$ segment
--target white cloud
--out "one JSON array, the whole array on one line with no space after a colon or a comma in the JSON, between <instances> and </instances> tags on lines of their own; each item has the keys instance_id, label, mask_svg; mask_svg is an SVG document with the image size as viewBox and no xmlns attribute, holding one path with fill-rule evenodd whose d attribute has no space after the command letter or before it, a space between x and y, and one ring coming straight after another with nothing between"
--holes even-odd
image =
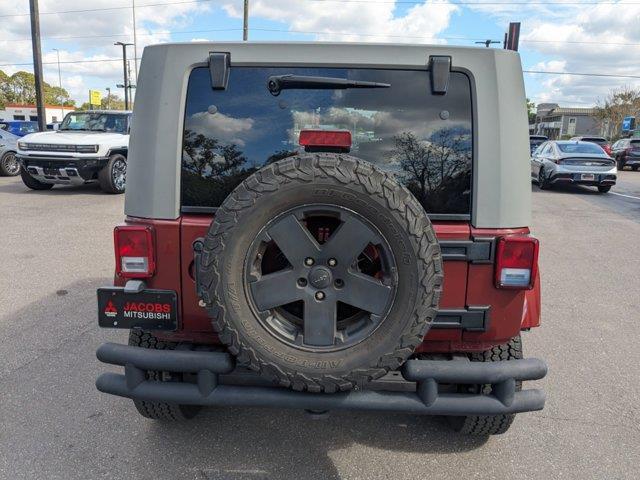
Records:
<instances>
[{"instance_id":1,"label":"white cloud","mask_svg":"<svg viewBox=\"0 0 640 480\"><path fill-rule=\"evenodd\" d=\"M310 2L306 1L294 2L287 0L256 0L251 3L251 15L287 24L291 32L313 32L318 40L385 42L396 42L427 43L437 41L437 36L449 26L451 15L460 9L446 0L427 0L410 8L404 16L396 16L394 12L397 6L394 1L371 3ZM231 17L242 18L242 1L225 1L222 6Z\"/></svg>"},{"instance_id":2,"label":"white cloud","mask_svg":"<svg viewBox=\"0 0 640 480\"><path fill-rule=\"evenodd\" d=\"M234 143L240 146L244 146L245 140L239 136L243 133L244 137L252 128L255 121L251 118L236 118L219 113L211 114L207 112L200 112L194 114L187 119L186 125L186 129L194 131L216 139L223 144Z\"/></svg>"},{"instance_id":3,"label":"white cloud","mask_svg":"<svg viewBox=\"0 0 640 480\"><path fill-rule=\"evenodd\" d=\"M109 8L127 6L127 2L115 4L110 0L39 0L41 30L43 37L44 80L53 85L58 85L57 55L49 47L54 41L60 50L60 56L63 88L69 86L70 94L81 104L86 98L89 83L98 84L101 89L122 82L121 47L112 45L117 41L133 42L132 10L128 8L88 12L80 12L50 15L45 12ZM18 15L29 11L27 2L0 0L0 20L2 26L0 40L0 69L9 74L19 70L32 71L32 62L29 16L1 17L3 15ZM186 4L136 8L138 56L142 55L143 46L170 40L170 35L162 32L172 28L182 28L191 21L194 15L209 11L211 4L187 3ZM131 59L134 55L134 49L130 46L128 52ZM82 86L78 83L74 76L80 76L83 80ZM5 65L24 62L28 65ZM133 59L130 67L134 69Z\"/></svg>"}]
</instances>

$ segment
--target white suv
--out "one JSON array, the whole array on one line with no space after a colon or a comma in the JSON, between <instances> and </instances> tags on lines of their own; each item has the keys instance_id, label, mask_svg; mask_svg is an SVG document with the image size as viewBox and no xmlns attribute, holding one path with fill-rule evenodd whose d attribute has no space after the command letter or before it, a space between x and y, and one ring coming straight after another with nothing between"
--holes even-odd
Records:
<instances>
[{"instance_id":1,"label":"white suv","mask_svg":"<svg viewBox=\"0 0 640 480\"><path fill-rule=\"evenodd\" d=\"M101 110L73 112L67 114L57 131L38 132L23 137L18 143L17 157L22 166L21 174L24 185L35 190L44 190L52 188L54 184L70 184L75 185L98 181L103 191L110 193L124 193L125 186L131 112L127 111Z\"/></svg>"}]
</instances>

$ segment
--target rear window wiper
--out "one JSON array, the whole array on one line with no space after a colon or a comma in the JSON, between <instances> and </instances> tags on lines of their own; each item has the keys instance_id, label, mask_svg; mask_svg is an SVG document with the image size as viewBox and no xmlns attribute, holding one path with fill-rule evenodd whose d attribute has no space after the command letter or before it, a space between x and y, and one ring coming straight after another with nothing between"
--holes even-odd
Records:
<instances>
[{"instance_id":1,"label":"rear window wiper","mask_svg":"<svg viewBox=\"0 0 640 480\"><path fill-rule=\"evenodd\" d=\"M384 83L352 80L340 78L307 76L289 75L269 76L267 86L271 94L275 96L279 95L282 90L289 89L339 89L362 88L389 88L392 84Z\"/></svg>"}]
</instances>

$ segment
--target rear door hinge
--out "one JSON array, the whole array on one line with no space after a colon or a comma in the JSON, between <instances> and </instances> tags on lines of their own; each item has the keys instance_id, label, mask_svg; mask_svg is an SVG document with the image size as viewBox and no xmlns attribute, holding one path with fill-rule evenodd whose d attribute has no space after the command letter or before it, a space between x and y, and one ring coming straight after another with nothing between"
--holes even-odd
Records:
<instances>
[{"instance_id":1,"label":"rear door hinge","mask_svg":"<svg viewBox=\"0 0 640 480\"><path fill-rule=\"evenodd\" d=\"M209 56L209 66L212 90L226 90L228 83L230 71L230 52L211 52Z\"/></svg>"},{"instance_id":2,"label":"rear door hinge","mask_svg":"<svg viewBox=\"0 0 640 480\"><path fill-rule=\"evenodd\" d=\"M447 93L451 69L451 56L429 56L429 66L431 81L431 88L432 94L439 95L443 95Z\"/></svg>"}]
</instances>

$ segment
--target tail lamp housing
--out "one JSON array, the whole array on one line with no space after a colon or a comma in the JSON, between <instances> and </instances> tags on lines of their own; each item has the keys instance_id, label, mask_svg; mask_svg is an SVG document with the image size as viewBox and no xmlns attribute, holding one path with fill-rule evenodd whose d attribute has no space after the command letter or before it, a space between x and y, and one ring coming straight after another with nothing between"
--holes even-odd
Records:
<instances>
[{"instance_id":1,"label":"tail lamp housing","mask_svg":"<svg viewBox=\"0 0 640 480\"><path fill-rule=\"evenodd\" d=\"M115 227L114 232L114 241L116 265L116 273L120 276L126 278L147 278L153 276L155 272L155 260L154 235L153 228L149 226L125 225Z\"/></svg>"},{"instance_id":2,"label":"tail lamp housing","mask_svg":"<svg viewBox=\"0 0 640 480\"><path fill-rule=\"evenodd\" d=\"M495 287L503 289L518 289L525 290L532 289L537 275L538 263L539 243L537 239L527 236L506 236L498 239L496 250Z\"/></svg>"}]
</instances>

